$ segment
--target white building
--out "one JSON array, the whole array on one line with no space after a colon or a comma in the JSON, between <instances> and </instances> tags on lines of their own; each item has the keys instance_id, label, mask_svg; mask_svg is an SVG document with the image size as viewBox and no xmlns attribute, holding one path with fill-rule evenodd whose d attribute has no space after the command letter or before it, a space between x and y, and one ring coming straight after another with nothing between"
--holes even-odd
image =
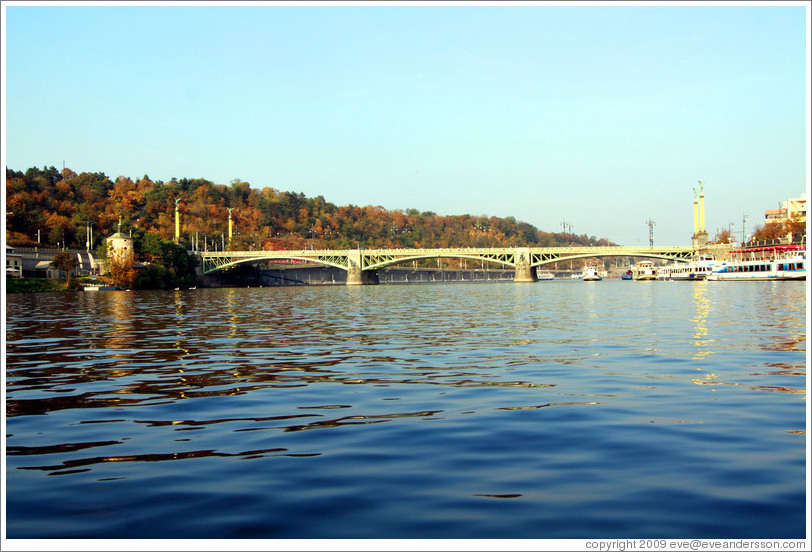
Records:
<instances>
[{"instance_id":1,"label":"white building","mask_svg":"<svg viewBox=\"0 0 812 552\"><path fill-rule=\"evenodd\" d=\"M791 198L783 202L780 208L776 209L771 209L765 210L765 224L786 222L795 218L802 222L806 222L806 193L802 193L799 198Z\"/></svg>"},{"instance_id":2,"label":"white building","mask_svg":"<svg viewBox=\"0 0 812 552\"><path fill-rule=\"evenodd\" d=\"M5 256L6 258L6 277L18 278L22 278L22 255L15 253L14 247L6 246Z\"/></svg>"},{"instance_id":3,"label":"white building","mask_svg":"<svg viewBox=\"0 0 812 552\"><path fill-rule=\"evenodd\" d=\"M112 255L121 260L133 261L135 257L134 251L133 238L125 233L119 231L106 239L107 241L108 255Z\"/></svg>"}]
</instances>

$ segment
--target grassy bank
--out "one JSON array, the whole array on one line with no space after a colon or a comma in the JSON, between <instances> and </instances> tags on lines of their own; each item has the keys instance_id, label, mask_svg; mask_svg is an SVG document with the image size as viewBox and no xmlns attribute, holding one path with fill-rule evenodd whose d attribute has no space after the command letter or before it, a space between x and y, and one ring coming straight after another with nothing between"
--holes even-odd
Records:
<instances>
[{"instance_id":1,"label":"grassy bank","mask_svg":"<svg viewBox=\"0 0 812 552\"><path fill-rule=\"evenodd\" d=\"M43 278L6 278L6 289L7 293L31 292L41 292L62 291L66 290L65 282L61 280L54 280Z\"/></svg>"}]
</instances>

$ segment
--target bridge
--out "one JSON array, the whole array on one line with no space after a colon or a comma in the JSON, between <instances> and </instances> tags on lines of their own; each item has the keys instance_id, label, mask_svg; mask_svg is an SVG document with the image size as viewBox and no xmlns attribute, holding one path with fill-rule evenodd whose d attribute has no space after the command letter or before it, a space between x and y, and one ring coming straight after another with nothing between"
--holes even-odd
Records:
<instances>
[{"instance_id":1,"label":"bridge","mask_svg":"<svg viewBox=\"0 0 812 552\"><path fill-rule=\"evenodd\" d=\"M402 263L426 259L445 258L468 259L496 263L515 270L514 282L537 282L535 268L552 263L590 257L644 257L686 262L699 251L692 246L678 246L662 247L650 246L628 247L618 246L584 247L574 247L461 248L427 249L379 249L268 251L238 251L196 252L201 257L203 273L208 274L228 269L239 264L275 260L292 260L307 261L340 268L347 271L347 285L360 285L376 283L377 270Z\"/></svg>"}]
</instances>

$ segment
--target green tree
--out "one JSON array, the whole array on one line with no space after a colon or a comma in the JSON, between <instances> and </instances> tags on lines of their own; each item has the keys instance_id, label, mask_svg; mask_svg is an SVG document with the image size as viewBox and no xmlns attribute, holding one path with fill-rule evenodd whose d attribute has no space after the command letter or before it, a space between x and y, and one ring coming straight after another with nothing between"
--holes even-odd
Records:
<instances>
[{"instance_id":1,"label":"green tree","mask_svg":"<svg viewBox=\"0 0 812 552\"><path fill-rule=\"evenodd\" d=\"M72 272L78 267L78 259L72 254L66 251L61 251L52 258L51 266L65 273L66 275L66 284L69 289L70 286L70 280Z\"/></svg>"}]
</instances>

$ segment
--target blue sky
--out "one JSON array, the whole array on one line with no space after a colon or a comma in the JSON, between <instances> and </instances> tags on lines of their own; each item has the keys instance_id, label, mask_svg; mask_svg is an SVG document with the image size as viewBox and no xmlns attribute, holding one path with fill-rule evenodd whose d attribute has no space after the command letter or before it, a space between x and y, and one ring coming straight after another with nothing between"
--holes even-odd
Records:
<instances>
[{"instance_id":1,"label":"blue sky","mask_svg":"<svg viewBox=\"0 0 812 552\"><path fill-rule=\"evenodd\" d=\"M258 189L267 186L326 198L329 202L458 214L513 216L548 231L560 231L563 219L576 231L628 245L648 244L647 218L655 220L655 245L689 244L693 227L692 186L705 182L707 227L712 236L732 221L734 234L741 236L742 214L748 214L747 233L763 220L764 210L807 190L809 177L808 138L808 2L754 6L669 4L634 5L371 5L125 6L45 6L4 2L4 164L15 171L44 165L139 178L205 178L223 185L240 178Z\"/></svg>"}]
</instances>

